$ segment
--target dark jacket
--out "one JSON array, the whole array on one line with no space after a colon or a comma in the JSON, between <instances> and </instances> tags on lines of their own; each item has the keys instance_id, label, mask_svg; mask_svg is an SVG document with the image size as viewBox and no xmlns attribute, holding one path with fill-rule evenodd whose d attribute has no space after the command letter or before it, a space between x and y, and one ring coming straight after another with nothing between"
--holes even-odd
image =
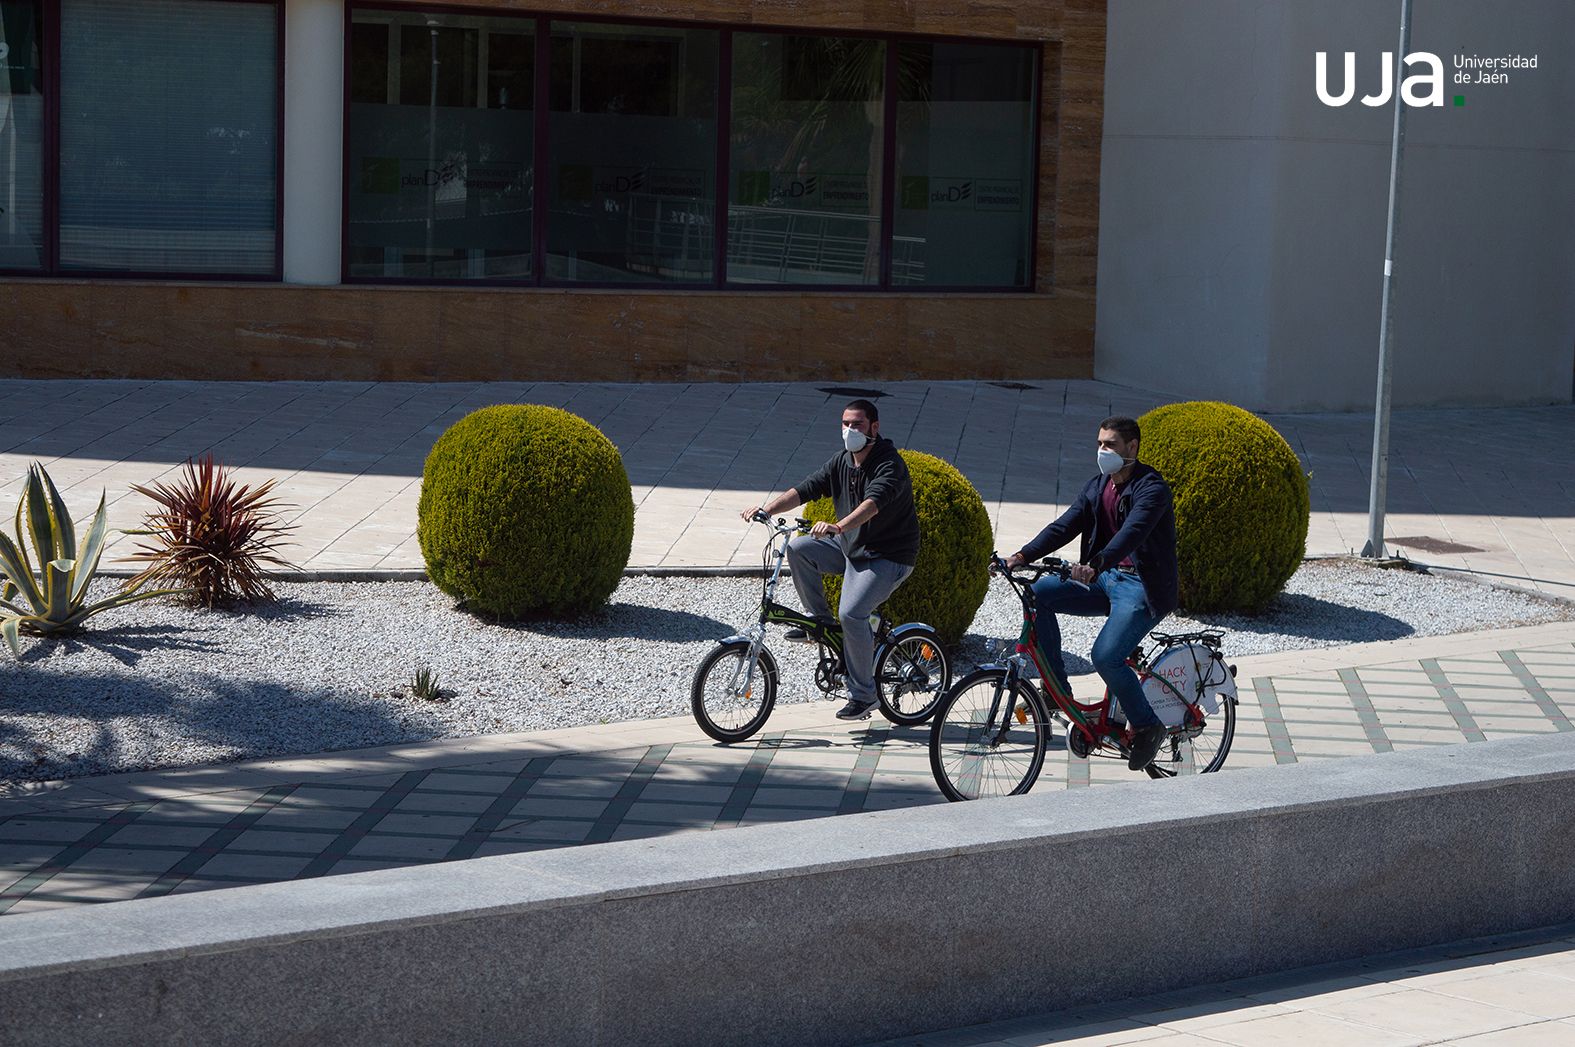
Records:
<instances>
[{"instance_id":1,"label":"dark jacket","mask_svg":"<svg viewBox=\"0 0 1575 1047\"><path fill-rule=\"evenodd\" d=\"M843 450L794 488L802 503L830 495L839 519L848 515L867 498L874 501L878 509L877 516L839 537L845 556L858 563L875 557L913 567L920 547L920 531L908 467L891 441L882 437L875 442L860 468L853 463L853 453Z\"/></svg>"},{"instance_id":2,"label":"dark jacket","mask_svg":"<svg viewBox=\"0 0 1575 1047\"><path fill-rule=\"evenodd\" d=\"M1066 512L1023 547L1022 554L1031 561L1054 552L1077 535L1082 537L1079 560L1100 572L1119 564L1129 555L1144 586L1150 610L1157 616L1167 615L1177 608L1179 587L1176 531L1172 491L1158 471L1140 462L1134 466L1134 474L1120 492L1116 508L1117 533L1104 535L1098 506L1108 478L1102 474L1089 481Z\"/></svg>"}]
</instances>

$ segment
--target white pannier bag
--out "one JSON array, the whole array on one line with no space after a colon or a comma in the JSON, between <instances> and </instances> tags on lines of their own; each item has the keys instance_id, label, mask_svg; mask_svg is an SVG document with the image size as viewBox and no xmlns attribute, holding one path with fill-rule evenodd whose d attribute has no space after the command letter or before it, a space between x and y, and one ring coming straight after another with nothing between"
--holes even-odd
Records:
<instances>
[{"instance_id":1,"label":"white pannier bag","mask_svg":"<svg viewBox=\"0 0 1575 1047\"><path fill-rule=\"evenodd\" d=\"M1236 687L1234 677L1218 651L1201 642L1185 641L1164 648L1156 656L1143 683L1145 697L1162 723L1169 727L1181 726L1184 722L1187 702L1196 702L1206 716L1218 713L1221 696L1236 698Z\"/></svg>"}]
</instances>

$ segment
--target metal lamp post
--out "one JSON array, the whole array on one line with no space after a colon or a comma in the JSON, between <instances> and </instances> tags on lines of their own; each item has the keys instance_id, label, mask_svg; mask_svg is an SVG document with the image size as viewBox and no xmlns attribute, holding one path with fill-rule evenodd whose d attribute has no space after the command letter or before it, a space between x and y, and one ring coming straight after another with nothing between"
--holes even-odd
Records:
<instances>
[{"instance_id":1,"label":"metal lamp post","mask_svg":"<svg viewBox=\"0 0 1575 1047\"><path fill-rule=\"evenodd\" d=\"M1395 56L1394 109L1389 188L1374 434L1371 473L1368 540L1361 555L1371 558L1384 558L1384 523L1388 470L1390 413L1391 407L1394 284L1393 275L1406 109L1402 87L1406 56L1409 52L1413 0L1402 0L1399 50Z\"/></svg>"}]
</instances>

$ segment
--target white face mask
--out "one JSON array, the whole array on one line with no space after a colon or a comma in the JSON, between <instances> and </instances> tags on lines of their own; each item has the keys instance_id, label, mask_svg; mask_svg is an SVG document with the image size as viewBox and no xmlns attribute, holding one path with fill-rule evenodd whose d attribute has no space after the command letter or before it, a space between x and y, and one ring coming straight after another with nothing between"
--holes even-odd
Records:
<instances>
[{"instance_id":1,"label":"white face mask","mask_svg":"<svg viewBox=\"0 0 1575 1047\"><path fill-rule=\"evenodd\" d=\"M844 446L850 452L857 453L869 442L865 434L858 430L843 425L842 434Z\"/></svg>"},{"instance_id":2,"label":"white face mask","mask_svg":"<svg viewBox=\"0 0 1575 1047\"><path fill-rule=\"evenodd\" d=\"M1100 448L1097 456L1099 469L1102 474L1108 476L1117 473L1127 464L1127 460L1113 450Z\"/></svg>"}]
</instances>

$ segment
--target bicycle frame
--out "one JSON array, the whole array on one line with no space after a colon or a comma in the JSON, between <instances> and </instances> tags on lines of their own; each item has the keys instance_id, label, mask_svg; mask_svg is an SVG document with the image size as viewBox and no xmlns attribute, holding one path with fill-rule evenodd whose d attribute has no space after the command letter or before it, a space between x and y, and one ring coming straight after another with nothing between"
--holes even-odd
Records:
<instances>
[{"instance_id":1,"label":"bicycle frame","mask_svg":"<svg viewBox=\"0 0 1575 1047\"><path fill-rule=\"evenodd\" d=\"M987 723L995 723L1000 715L997 742L1004 738L1009 728L1013 709L1002 711L1000 705L1003 694L1012 695L1018 682L1026 678L1026 667L1031 663L1038 672L1044 691L1069 720L1071 728L1084 732L1091 753L1105 746L1107 739L1115 740L1118 750L1124 751L1131 734L1129 724L1114 724L1110 716L1114 698L1107 687L1101 700L1095 704L1084 704L1060 686L1055 674L1051 671L1037 632L1037 604L1030 583L1003 572L1004 577L1018 595L1023 607L1023 623L1013 654L1005 660L1006 675L998 692L993 699ZM1141 683L1153 678L1147 670L1146 660L1132 655L1126 663L1136 672ZM1161 679L1161 684L1170 690L1190 708L1194 704L1181 695L1168 681Z\"/></svg>"},{"instance_id":2,"label":"bicycle frame","mask_svg":"<svg viewBox=\"0 0 1575 1047\"><path fill-rule=\"evenodd\" d=\"M723 641L748 641L750 645L747 658L736 670L730 685L736 692L745 691L753 686L767 623L802 628L822 648L822 657L830 657L840 664L843 654L843 634L840 624L830 625L779 603L774 599L785 567L786 549L793 535L804 530L800 522L790 526L781 522L767 525L773 529L764 554L768 567L764 577L761 602L756 623ZM881 644L885 642L886 623L882 616L877 633L877 655ZM740 670L746 672L743 688L738 687L737 674Z\"/></svg>"}]
</instances>

